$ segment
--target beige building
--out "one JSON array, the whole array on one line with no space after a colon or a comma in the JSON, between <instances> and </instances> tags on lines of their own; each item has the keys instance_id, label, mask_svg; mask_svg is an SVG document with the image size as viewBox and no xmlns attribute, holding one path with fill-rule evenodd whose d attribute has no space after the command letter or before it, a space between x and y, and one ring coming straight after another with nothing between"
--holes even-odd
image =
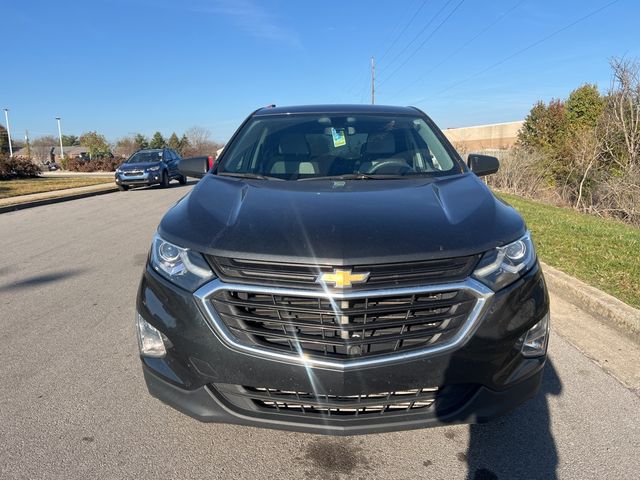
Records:
<instances>
[{"instance_id":1,"label":"beige building","mask_svg":"<svg viewBox=\"0 0 640 480\"><path fill-rule=\"evenodd\" d=\"M521 121L482 125L469 127L444 129L443 133L458 150L467 152L488 149L508 149L512 147L517 140L518 133L524 122Z\"/></svg>"}]
</instances>

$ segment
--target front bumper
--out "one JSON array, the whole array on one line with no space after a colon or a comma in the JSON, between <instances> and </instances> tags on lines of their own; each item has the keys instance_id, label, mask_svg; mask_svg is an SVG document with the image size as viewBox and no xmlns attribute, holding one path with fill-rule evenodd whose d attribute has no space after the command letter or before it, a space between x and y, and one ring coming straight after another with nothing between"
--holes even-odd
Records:
<instances>
[{"instance_id":1,"label":"front bumper","mask_svg":"<svg viewBox=\"0 0 640 480\"><path fill-rule=\"evenodd\" d=\"M145 172L141 174L137 175L131 175L115 174L115 182L117 185L136 186L147 185L151 185L156 184L161 182L161 174L160 170L155 172Z\"/></svg>"},{"instance_id":2,"label":"front bumper","mask_svg":"<svg viewBox=\"0 0 640 480\"><path fill-rule=\"evenodd\" d=\"M213 332L193 294L177 288L147 268L138 295L138 312L171 341L166 358L158 359L142 357L145 379L150 393L164 402L201 421L232 423L336 435L347 435L419 428L444 424L483 422L507 412L535 394L540 384L545 357L526 359L519 352L518 339L548 312L549 307L545 284L540 270L537 265L519 281L494 295L482 316L471 338L454 350L365 367L340 370L271 359L233 349ZM289 391L315 392L319 395L357 395L433 387L440 388L433 405L426 409L388 414L352 416L346 415L307 415L264 408L259 404L228 395L225 388L264 387ZM452 389L460 393L453 399L444 395Z\"/></svg>"},{"instance_id":3,"label":"front bumper","mask_svg":"<svg viewBox=\"0 0 640 480\"><path fill-rule=\"evenodd\" d=\"M150 394L179 411L203 422L226 423L310 433L342 436L397 431L464 423L483 423L508 412L536 394L539 389L542 377L544 360L538 359L533 373L503 391L496 391L480 386L454 410L449 412L439 412L437 408L420 415L409 414L405 415L381 416L374 420L362 420L350 418L333 420L300 418L300 416L265 413L259 410L242 412L229 403L222 395L209 385L192 390L182 389L165 380L148 367L143 365L144 377Z\"/></svg>"}]
</instances>

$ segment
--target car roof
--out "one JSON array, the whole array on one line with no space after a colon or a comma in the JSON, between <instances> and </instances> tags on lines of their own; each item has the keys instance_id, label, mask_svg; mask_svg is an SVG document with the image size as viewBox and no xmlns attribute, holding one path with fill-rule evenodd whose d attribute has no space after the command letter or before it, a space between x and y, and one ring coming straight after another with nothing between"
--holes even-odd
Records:
<instances>
[{"instance_id":1,"label":"car roof","mask_svg":"<svg viewBox=\"0 0 640 480\"><path fill-rule=\"evenodd\" d=\"M414 107L391 106L385 105L349 104L328 104L326 105L315 105L285 106L281 107L273 106L264 107L255 112L253 116L286 115L321 113L326 114L334 113L347 114L373 114L418 115L422 113Z\"/></svg>"}]
</instances>

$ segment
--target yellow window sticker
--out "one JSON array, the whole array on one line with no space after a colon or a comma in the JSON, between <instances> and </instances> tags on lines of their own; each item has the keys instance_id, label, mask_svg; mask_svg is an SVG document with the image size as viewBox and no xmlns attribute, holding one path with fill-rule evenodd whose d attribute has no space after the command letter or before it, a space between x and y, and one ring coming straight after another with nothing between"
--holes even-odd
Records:
<instances>
[{"instance_id":1,"label":"yellow window sticker","mask_svg":"<svg viewBox=\"0 0 640 480\"><path fill-rule=\"evenodd\" d=\"M331 130L333 142L334 147L340 147L346 145L346 139L344 130L337 131L334 127Z\"/></svg>"}]
</instances>

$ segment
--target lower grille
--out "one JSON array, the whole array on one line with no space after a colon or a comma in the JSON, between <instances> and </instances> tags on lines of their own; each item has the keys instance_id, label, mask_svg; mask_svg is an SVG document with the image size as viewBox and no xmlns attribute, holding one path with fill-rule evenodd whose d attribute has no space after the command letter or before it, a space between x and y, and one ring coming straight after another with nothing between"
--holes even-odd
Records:
<instances>
[{"instance_id":1,"label":"lower grille","mask_svg":"<svg viewBox=\"0 0 640 480\"><path fill-rule=\"evenodd\" d=\"M338 424L345 421L378 422L388 422L392 417L413 416L425 417L446 415L456 410L473 396L478 389L478 385L464 384L399 389L374 393L336 394L269 387L260 387L221 383L209 384L210 391L220 398L225 400L229 407L244 414L264 418L268 416L282 416L304 418L312 422L321 422L325 424Z\"/></svg>"},{"instance_id":2,"label":"lower grille","mask_svg":"<svg viewBox=\"0 0 640 480\"><path fill-rule=\"evenodd\" d=\"M143 174L145 172L141 170L129 170L131 171L126 171L124 172L124 176L139 176Z\"/></svg>"},{"instance_id":3,"label":"lower grille","mask_svg":"<svg viewBox=\"0 0 640 480\"><path fill-rule=\"evenodd\" d=\"M382 296L366 296L359 298L330 298L305 294L281 294L221 289L211 295L210 300L219 317L236 339L247 345L280 350L309 355L343 359L384 354L438 345L451 340L465 323L478 299L465 289Z\"/></svg>"},{"instance_id":4,"label":"lower grille","mask_svg":"<svg viewBox=\"0 0 640 480\"><path fill-rule=\"evenodd\" d=\"M347 396L327 395L318 396L313 393L272 389L263 387L255 388L245 387L252 400L257 406L285 413L299 413L313 415L357 416L375 414L379 415L395 412L405 412L424 409L428 409L434 402L438 391L437 387Z\"/></svg>"}]
</instances>

